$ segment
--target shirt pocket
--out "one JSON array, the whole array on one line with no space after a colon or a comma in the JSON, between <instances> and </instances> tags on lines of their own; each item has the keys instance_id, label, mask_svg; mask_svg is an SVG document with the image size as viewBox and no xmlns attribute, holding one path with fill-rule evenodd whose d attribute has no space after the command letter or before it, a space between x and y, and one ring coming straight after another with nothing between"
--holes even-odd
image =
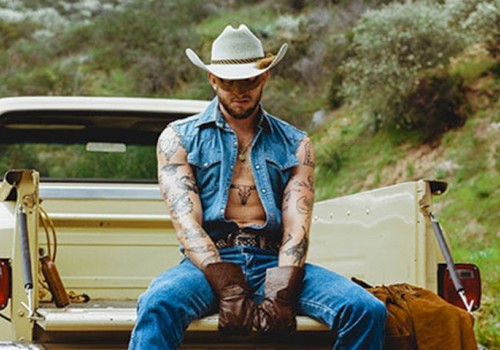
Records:
<instances>
[{"instance_id":1,"label":"shirt pocket","mask_svg":"<svg viewBox=\"0 0 500 350\"><path fill-rule=\"evenodd\" d=\"M293 168L298 165L298 159L294 156L290 156L285 159L277 159L269 157L266 157L266 164L272 188L273 188L273 193L280 195L282 194L290 178L291 174Z\"/></svg>"},{"instance_id":2,"label":"shirt pocket","mask_svg":"<svg viewBox=\"0 0 500 350\"><path fill-rule=\"evenodd\" d=\"M207 196L212 194L218 190L221 179L222 155L218 152L202 152L200 149L199 151L188 154L187 159L193 170L199 192L202 199Z\"/></svg>"}]
</instances>

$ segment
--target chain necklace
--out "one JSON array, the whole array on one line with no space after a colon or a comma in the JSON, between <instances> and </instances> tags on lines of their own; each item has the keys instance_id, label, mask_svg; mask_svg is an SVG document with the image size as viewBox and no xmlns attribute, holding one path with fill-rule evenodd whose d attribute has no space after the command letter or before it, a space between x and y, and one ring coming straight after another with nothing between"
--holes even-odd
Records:
<instances>
[{"instance_id":1,"label":"chain necklace","mask_svg":"<svg viewBox=\"0 0 500 350\"><path fill-rule=\"evenodd\" d=\"M246 160L246 153L250 146L251 146L253 139L252 137L249 142L247 144L238 154L238 158L241 162L245 162Z\"/></svg>"}]
</instances>

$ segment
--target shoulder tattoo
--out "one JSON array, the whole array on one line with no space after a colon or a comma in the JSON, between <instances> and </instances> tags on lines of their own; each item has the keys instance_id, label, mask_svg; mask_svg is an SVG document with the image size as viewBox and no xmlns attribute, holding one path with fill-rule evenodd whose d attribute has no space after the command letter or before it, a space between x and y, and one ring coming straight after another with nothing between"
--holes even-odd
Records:
<instances>
[{"instance_id":1,"label":"shoulder tattoo","mask_svg":"<svg viewBox=\"0 0 500 350\"><path fill-rule=\"evenodd\" d=\"M313 145L311 141L307 141L305 145L304 144L305 152L305 157L303 163L303 165L315 168L315 162L313 154Z\"/></svg>"},{"instance_id":2,"label":"shoulder tattoo","mask_svg":"<svg viewBox=\"0 0 500 350\"><path fill-rule=\"evenodd\" d=\"M171 127L172 133L172 137L170 138L162 137L159 141L159 151L165 158L167 162L169 162L173 155L176 153L180 146L180 141L177 135L173 129Z\"/></svg>"}]
</instances>

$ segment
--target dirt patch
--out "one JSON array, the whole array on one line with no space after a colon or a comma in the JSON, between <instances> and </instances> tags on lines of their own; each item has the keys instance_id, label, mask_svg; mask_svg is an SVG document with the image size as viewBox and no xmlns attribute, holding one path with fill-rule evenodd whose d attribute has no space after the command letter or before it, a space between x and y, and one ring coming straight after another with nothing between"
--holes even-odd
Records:
<instances>
[{"instance_id":1,"label":"dirt patch","mask_svg":"<svg viewBox=\"0 0 500 350\"><path fill-rule=\"evenodd\" d=\"M409 147L405 150L406 156L392 165L383 167L379 174L372 174L367 178L363 184L362 189L367 190L372 188L390 185L402 182L423 179L431 179L435 178L438 171L450 172L455 170L459 166L452 162L444 159L444 149L426 144L413 148Z\"/></svg>"}]
</instances>

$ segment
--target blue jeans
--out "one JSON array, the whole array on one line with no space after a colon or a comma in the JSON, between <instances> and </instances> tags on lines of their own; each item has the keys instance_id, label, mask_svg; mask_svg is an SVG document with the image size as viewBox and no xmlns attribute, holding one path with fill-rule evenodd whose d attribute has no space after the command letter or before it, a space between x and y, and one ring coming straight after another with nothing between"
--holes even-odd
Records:
<instances>
[{"instance_id":1,"label":"blue jeans","mask_svg":"<svg viewBox=\"0 0 500 350\"><path fill-rule=\"evenodd\" d=\"M202 271L195 266L189 259L185 258L178 265L169 269L155 279L144 294L140 296L138 303L138 316L128 349L178 349L182 341L184 332L192 321L217 312L217 300ZM334 349L382 349L383 345L386 313L385 305L362 288L336 273L312 264L306 264L303 290L299 298L297 313L311 317L325 324L337 334ZM254 299L259 303L263 298L266 269L278 265L278 257L274 252L252 247L232 247L219 250L222 260L240 265L254 294Z\"/></svg>"}]
</instances>

